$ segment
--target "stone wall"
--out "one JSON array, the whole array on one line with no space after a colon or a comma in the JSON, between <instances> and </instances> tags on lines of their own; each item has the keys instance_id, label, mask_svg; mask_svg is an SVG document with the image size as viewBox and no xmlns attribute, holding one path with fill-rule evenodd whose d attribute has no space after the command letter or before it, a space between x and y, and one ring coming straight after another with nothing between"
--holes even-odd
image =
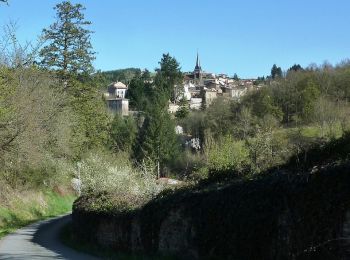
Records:
<instances>
[{"instance_id":1,"label":"stone wall","mask_svg":"<svg viewBox=\"0 0 350 260\"><path fill-rule=\"evenodd\" d=\"M181 209L175 209L168 212L167 216L163 219L158 230L151 224L143 223L140 214L132 214L121 216L110 216L103 214L82 212L78 210L73 211L73 221L75 233L79 239L84 238L86 242L100 245L104 247L111 248L117 251L128 252L146 252L152 254L154 253L167 255L180 254L186 258L197 258L198 256L196 248L194 248L194 242L195 234L190 219L186 218Z\"/></svg>"},{"instance_id":2,"label":"stone wall","mask_svg":"<svg viewBox=\"0 0 350 260\"><path fill-rule=\"evenodd\" d=\"M77 237L111 248L117 251L138 252L149 254L170 254L186 259L210 258L225 259L349 259L350 215L350 165L332 167L311 175L273 175L255 180L237 181L229 185L204 185L186 190L181 190L158 198L136 211L120 214L89 212L85 211L80 198L74 205L73 215L74 231Z\"/></svg>"}]
</instances>

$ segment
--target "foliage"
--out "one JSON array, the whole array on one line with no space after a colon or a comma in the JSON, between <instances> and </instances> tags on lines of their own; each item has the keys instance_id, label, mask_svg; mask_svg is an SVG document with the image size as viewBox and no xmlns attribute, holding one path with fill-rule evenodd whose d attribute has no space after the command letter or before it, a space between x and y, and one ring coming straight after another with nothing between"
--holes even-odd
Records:
<instances>
[{"instance_id":1,"label":"foliage","mask_svg":"<svg viewBox=\"0 0 350 260\"><path fill-rule=\"evenodd\" d=\"M343 131L347 131L347 127L346 118L348 113L347 111L346 104L344 107L344 103L340 102L334 102L324 97L320 97L314 101L314 110L311 119L320 127L321 131L321 136L324 137L327 133L330 138L337 138L337 126L338 128L340 123Z\"/></svg>"},{"instance_id":2,"label":"foliage","mask_svg":"<svg viewBox=\"0 0 350 260\"><path fill-rule=\"evenodd\" d=\"M157 89L161 91L172 101L174 101L178 99L179 94L175 87L182 83L183 78L180 66L176 59L168 53L163 55L161 60L159 63L160 67L157 72L155 79L155 85Z\"/></svg>"},{"instance_id":3,"label":"foliage","mask_svg":"<svg viewBox=\"0 0 350 260\"><path fill-rule=\"evenodd\" d=\"M202 143L204 140L204 130L206 129L207 125L206 120L206 116L203 112L197 111L190 111L190 112L187 117L178 120L179 124L183 127L185 133L189 134L190 135L194 138L199 138Z\"/></svg>"},{"instance_id":4,"label":"foliage","mask_svg":"<svg viewBox=\"0 0 350 260\"><path fill-rule=\"evenodd\" d=\"M289 68L288 71L288 72L292 71L297 72L298 71L302 71L303 69L300 64L295 64Z\"/></svg>"},{"instance_id":5,"label":"foliage","mask_svg":"<svg viewBox=\"0 0 350 260\"><path fill-rule=\"evenodd\" d=\"M122 207L126 209L130 207L133 208L140 204L138 203L143 203L151 198L160 191L160 187L156 185L156 180L153 172L148 171L148 168L139 166L141 167L135 169L130 162L127 154L120 153L113 155L106 153L101 152L87 155L80 163L79 173L82 183L82 195L88 197L92 195L95 196L99 193L98 197L102 200L98 203L95 202L86 206L94 210L102 210L111 209L110 206L116 207L115 202L118 206L118 208ZM109 194L107 198L104 194Z\"/></svg>"},{"instance_id":6,"label":"foliage","mask_svg":"<svg viewBox=\"0 0 350 260\"><path fill-rule=\"evenodd\" d=\"M187 117L189 113L189 106L188 101L184 98L182 98L179 102L179 107L178 111L176 111L175 115L177 119L182 119Z\"/></svg>"},{"instance_id":7,"label":"foliage","mask_svg":"<svg viewBox=\"0 0 350 260\"><path fill-rule=\"evenodd\" d=\"M261 118L268 114L272 115L273 116L279 120L279 121L282 120L283 114L280 107L276 104L271 88L269 88L265 87L257 91L253 92L245 97L243 102L247 104L252 110L253 114Z\"/></svg>"},{"instance_id":8,"label":"foliage","mask_svg":"<svg viewBox=\"0 0 350 260\"><path fill-rule=\"evenodd\" d=\"M153 97L152 102L148 107L148 109L145 115L145 120L139 134L137 141L134 146L134 157L140 162L144 162L155 163L157 168L157 175L159 176L165 169L166 164L175 159L178 154L179 148L177 137L175 131L175 123L171 118L167 110L167 103L166 94L159 92L161 93L155 93Z\"/></svg>"},{"instance_id":9,"label":"foliage","mask_svg":"<svg viewBox=\"0 0 350 260\"><path fill-rule=\"evenodd\" d=\"M210 149L206 150L208 151L207 158L208 156L208 166L212 173L223 172L231 172L242 173L249 164L249 152L245 145L244 141L238 141L234 140L231 136L223 136L218 141L211 145Z\"/></svg>"},{"instance_id":10,"label":"foliage","mask_svg":"<svg viewBox=\"0 0 350 260\"><path fill-rule=\"evenodd\" d=\"M101 75L106 79L107 83L116 82L120 81L126 84L128 84L136 77L137 77L141 76L141 70L138 68L127 68L125 69L120 69L116 70L106 71L101 72Z\"/></svg>"},{"instance_id":11,"label":"foliage","mask_svg":"<svg viewBox=\"0 0 350 260\"><path fill-rule=\"evenodd\" d=\"M256 119L252 112L251 108L244 106L243 106L239 108L238 116L235 118L236 124L234 127L234 132L236 136L240 139L244 140L248 137L254 135L256 122Z\"/></svg>"},{"instance_id":12,"label":"foliage","mask_svg":"<svg viewBox=\"0 0 350 260\"><path fill-rule=\"evenodd\" d=\"M116 114L112 122L111 127L111 134L110 134L112 141L112 146L115 151L118 152L125 151L123 152L131 153L131 150L137 136L137 126L134 118L130 116L131 117L123 117L118 114Z\"/></svg>"},{"instance_id":13,"label":"foliage","mask_svg":"<svg viewBox=\"0 0 350 260\"><path fill-rule=\"evenodd\" d=\"M152 85L148 80L146 75L141 75L143 76L133 78L131 81L127 92L127 96L126 96L129 100L130 107L131 107L137 111L144 111L148 105L148 101L151 95L152 91Z\"/></svg>"},{"instance_id":14,"label":"foliage","mask_svg":"<svg viewBox=\"0 0 350 260\"><path fill-rule=\"evenodd\" d=\"M231 102L229 99L221 98L217 98L208 108L206 112L205 122L206 126L216 137L224 135L229 134L232 128L232 117L231 108L230 106Z\"/></svg>"},{"instance_id":15,"label":"foliage","mask_svg":"<svg viewBox=\"0 0 350 260\"><path fill-rule=\"evenodd\" d=\"M92 23L85 20L83 12L86 9L80 4L73 5L70 1L64 1L55 6L56 14L56 21L47 29L43 29L43 37L47 44L41 49L40 54L42 58L42 65L50 69L56 69L65 77L67 73L89 73L93 71L92 62L94 59L94 54L90 40L90 35L92 32L85 28Z\"/></svg>"},{"instance_id":16,"label":"foliage","mask_svg":"<svg viewBox=\"0 0 350 260\"><path fill-rule=\"evenodd\" d=\"M305 121L310 118L313 113L314 109L314 104L320 94L319 88L313 80L308 79L306 83L302 82L299 82L299 86L296 86L298 87L301 94L301 103L300 105L302 109L302 117L303 117ZM304 85L301 88L300 85Z\"/></svg>"},{"instance_id":17,"label":"foliage","mask_svg":"<svg viewBox=\"0 0 350 260\"><path fill-rule=\"evenodd\" d=\"M77 80L71 80L69 83L69 90L70 98L69 102L72 110L76 117L74 121L72 132L72 143L74 146L74 153L78 159L83 153L84 153L91 149L105 146L107 143L109 131L109 127L110 119L108 115L103 101L92 82L87 81L83 83Z\"/></svg>"},{"instance_id":18,"label":"foliage","mask_svg":"<svg viewBox=\"0 0 350 260\"><path fill-rule=\"evenodd\" d=\"M175 85L182 79L182 74L178 62L168 54L164 54L160 62L160 66L155 77L154 85L149 85L145 75L139 79L134 79L133 89L139 89L133 93L134 98L143 100L147 95L147 100L144 112L145 117L144 122L139 132L139 135L133 149L133 157L140 163L145 163L156 166L158 177L166 172L168 164L175 161L179 151L179 145L175 130L175 123L168 112L168 101L171 97L175 99L173 94Z\"/></svg>"},{"instance_id":19,"label":"foliage","mask_svg":"<svg viewBox=\"0 0 350 260\"><path fill-rule=\"evenodd\" d=\"M8 29L0 56L0 162L1 166L0 173L0 181L3 180L12 187L25 187L39 190L59 184L67 184L73 173L71 161L80 158L87 150L106 145L108 133L109 121L104 104L95 86L95 81L88 76L72 77L64 86L52 71L44 70L32 64L36 56L36 50L31 50L18 44L14 31Z\"/></svg>"},{"instance_id":20,"label":"foliage","mask_svg":"<svg viewBox=\"0 0 350 260\"><path fill-rule=\"evenodd\" d=\"M333 139L328 142L325 141L317 143L314 143L302 149L297 153L291 157L289 161L287 166L291 168L309 169L315 166L320 165L336 164L336 163L349 161L350 157L350 132L345 132L341 137L337 139Z\"/></svg>"},{"instance_id":21,"label":"foliage","mask_svg":"<svg viewBox=\"0 0 350 260\"><path fill-rule=\"evenodd\" d=\"M17 229L36 221L52 217L66 213L71 210L73 201L76 198L70 194L61 195L51 190L47 190L42 192L36 191L16 191L8 187L7 188L7 200L4 202L0 194L1 205L0 210L0 238L5 235ZM6 184L1 183L2 187L6 189Z\"/></svg>"},{"instance_id":22,"label":"foliage","mask_svg":"<svg viewBox=\"0 0 350 260\"><path fill-rule=\"evenodd\" d=\"M2 129L0 136L0 140L2 140L2 151L0 157L2 165L2 171L15 170L16 167L20 168L26 166L35 166L40 165L42 161L52 157L69 157L73 156L73 149L68 135L71 131L71 123L69 118L73 117L70 113L69 108L62 108L65 99L56 87L58 83L49 73L41 71L35 68L22 68L24 69L7 70L6 75L7 85L10 90L3 101L6 105L6 109L1 117Z\"/></svg>"},{"instance_id":23,"label":"foliage","mask_svg":"<svg viewBox=\"0 0 350 260\"><path fill-rule=\"evenodd\" d=\"M274 64L271 70L271 77L272 79L281 78L282 76L282 72L281 67L277 67L276 64Z\"/></svg>"}]
</instances>

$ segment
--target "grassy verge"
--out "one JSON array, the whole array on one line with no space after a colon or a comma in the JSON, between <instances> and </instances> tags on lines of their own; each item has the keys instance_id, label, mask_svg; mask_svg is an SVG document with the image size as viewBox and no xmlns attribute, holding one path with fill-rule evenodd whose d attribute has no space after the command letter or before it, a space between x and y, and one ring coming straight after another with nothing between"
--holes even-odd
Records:
<instances>
[{"instance_id":1,"label":"grassy verge","mask_svg":"<svg viewBox=\"0 0 350 260\"><path fill-rule=\"evenodd\" d=\"M67 212L71 211L73 202L76 196L71 195L61 195L53 191L48 190L46 191L32 191L17 195L13 197L10 202L0 204L0 238L22 227L34 222L63 214Z\"/></svg>"}]
</instances>

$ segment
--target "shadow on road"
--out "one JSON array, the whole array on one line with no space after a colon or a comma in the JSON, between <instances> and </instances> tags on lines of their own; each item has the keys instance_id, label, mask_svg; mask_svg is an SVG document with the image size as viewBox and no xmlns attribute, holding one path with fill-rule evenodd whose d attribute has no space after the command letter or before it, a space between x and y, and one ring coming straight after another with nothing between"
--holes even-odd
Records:
<instances>
[{"instance_id":1,"label":"shadow on road","mask_svg":"<svg viewBox=\"0 0 350 260\"><path fill-rule=\"evenodd\" d=\"M76 251L62 244L59 237L61 229L71 221L71 215L68 215L56 218L33 224L18 231L6 237L0 244L0 259L3 260L16 259L20 260L25 259L66 259L83 260L97 259L95 257L82 253Z\"/></svg>"}]
</instances>

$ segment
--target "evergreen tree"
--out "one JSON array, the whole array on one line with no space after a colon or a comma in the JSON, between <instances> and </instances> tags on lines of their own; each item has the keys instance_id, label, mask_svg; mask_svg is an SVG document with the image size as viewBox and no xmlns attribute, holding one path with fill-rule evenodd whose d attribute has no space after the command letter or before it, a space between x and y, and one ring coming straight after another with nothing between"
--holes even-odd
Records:
<instances>
[{"instance_id":1,"label":"evergreen tree","mask_svg":"<svg viewBox=\"0 0 350 260\"><path fill-rule=\"evenodd\" d=\"M171 57L169 53L165 54L163 56L159 63L161 67L157 70L157 74L155 80L155 84L157 88L163 90L168 97L171 101L176 101L179 95L181 95L180 90L179 92L178 87L182 82L183 78L179 64L175 58Z\"/></svg>"},{"instance_id":2,"label":"evergreen tree","mask_svg":"<svg viewBox=\"0 0 350 260\"><path fill-rule=\"evenodd\" d=\"M283 77L282 76L282 72L281 67L277 67L277 66L278 65L274 64L271 70L271 75L272 79L279 78Z\"/></svg>"},{"instance_id":3,"label":"evergreen tree","mask_svg":"<svg viewBox=\"0 0 350 260\"><path fill-rule=\"evenodd\" d=\"M144 111L147 105L148 99L151 89L151 85L142 75L131 80L126 96L129 100L129 103L132 108L138 111Z\"/></svg>"},{"instance_id":4,"label":"evergreen tree","mask_svg":"<svg viewBox=\"0 0 350 260\"><path fill-rule=\"evenodd\" d=\"M175 131L175 125L167 110L168 106L167 96L163 91L158 91L153 94L151 101L146 112L145 120L142 128L141 128L138 140L134 147L134 156L140 161L152 162L156 167L158 179L159 178L166 165L175 159L178 153L179 148Z\"/></svg>"},{"instance_id":5,"label":"evergreen tree","mask_svg":"<svg viewBox=\"0 0 350 260\"><path fill-rule=\"evenodd\" d=\"M116 151L121 151L129 153L130 152L136 138L137 130L137 126L135 121L133 117L122 117L122 116L118 114L117 113L112 122L111 129L112 148Z\"/></svg>"},{"instance_id":6,"label":"evergreen tree","mask_svg":"<svg viewBox=\"0 0 350 260\"><path fill-rule=\"evenodd\" d=\"M188 102L184 96L179 102L179 107L178 111L176 111L175 115L178 119L182 119L187 117L189 113L189 106Z\"/></svg>"},{"instance_id":7,"label":"evergreen tree","mask_svg":"<svg viewBox=\"0 0 350 260\"><path fill-rule=\"evenodd\" d=\"M287 70L289 71L287 72L294 71L296 72L297 71L303 71L303 69L300 64L295 64Z\"/></svg>"},{"instance_id":8,"label":"evergreen tree","mask_svg":"<svg viewBox=\"0 0 350 260\"><path fill-rule=\"evenodd\" d=\"M109 120L103 100L101 99L93 81L87 81L83 82L76 80L71 80L71 86L69 93L69 104L77 118L74 123L72 143L75 143L75 150L78 157L83 153L90 149L107 145Z\"/></svg>"},{"instance_id":9,"label":"evergreen tree","mask_svg":"<svg viewBox=\"0 0 350 260\"><path fill-rule=\"evenodd\" d=\"M105 145L107 142L109 120L103 103L97 90L97 78L89 76L93 70L92 61L95 59L90 40L91 31L86 28L92 23L85 19L83 12L86 9L80 4L73 4L69 1L64 1L55 6L56 14L56 21L48 28L43 30L43 36L46 41L46 45L40 50L41 64L48 69L57 71L60 79L64 81L64 95L67 99L64 106L70 107L76 118L73 123L73 132L71 142L74 147L75 157L79 158L86 151L93 148Z\"/></svg>"},{"instance_id":10,"label":"evergreen tree","mask_svg":"<svg viewBox=\"0 0 350 260\"><path fill-rule=\"evenodd\" d=\"M57 4L55 8L56 12L56 21L47 29L43 29L43 38L47 41L47 45L42 48L40 52L41 60L42 65L50 69L55 69L65 78L68 73L89 73L93 71L92 61L95 59L90 40L91 31L85 28L92 23L85 20L83 12L86 9L80 4L73 5L68 1L64 1L64 2Z\"/></svg>"}]
</instances>

